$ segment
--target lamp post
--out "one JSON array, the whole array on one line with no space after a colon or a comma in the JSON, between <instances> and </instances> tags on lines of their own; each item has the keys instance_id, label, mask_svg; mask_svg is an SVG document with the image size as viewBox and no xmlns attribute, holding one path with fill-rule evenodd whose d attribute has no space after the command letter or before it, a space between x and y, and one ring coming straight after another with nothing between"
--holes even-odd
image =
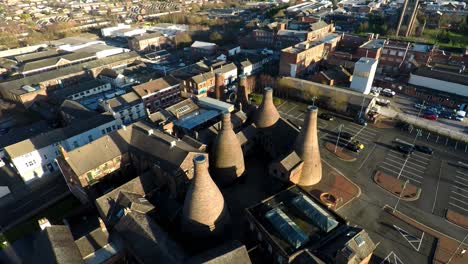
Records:
<instances>
[{"instance_id":1,"label":"lamp post","mask_svg":"<svg viewBox=\"0 0 468 264\"><path fill-rule=\"evenodd\" d=\"M334 152L335 153L336 153L337 147L340 137L342 129L344 125L342 123L339 128L339 131L335 147Z\"/></svg>"}]
</instances>

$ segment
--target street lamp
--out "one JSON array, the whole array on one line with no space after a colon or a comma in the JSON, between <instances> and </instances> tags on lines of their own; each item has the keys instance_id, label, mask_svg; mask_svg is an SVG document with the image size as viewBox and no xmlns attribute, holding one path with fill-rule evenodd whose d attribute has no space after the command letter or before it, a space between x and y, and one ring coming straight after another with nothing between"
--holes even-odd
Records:
<instances>
[{"instance_id":1,"label":"street lamp","mask_svg":"<svg viewBox=\"0 0 468 264\"><path fill-rule=\"evenodd\" d=\"M313 96L312 99L312 106L315 106L315 101L317 98L317 96Z\"/></svg>"},{"instance_id":2,"label":"street lamp","mask_svg":"<svg viewBox=\"0 0 468 264\"><path fill-rule=\"evenodd\" d=\"M334 153L336 153L337 147L340 137L342 129L344 125L342 123L339 128L339 132L336 143L334 151Z\"/></svg>"}]
</instances>

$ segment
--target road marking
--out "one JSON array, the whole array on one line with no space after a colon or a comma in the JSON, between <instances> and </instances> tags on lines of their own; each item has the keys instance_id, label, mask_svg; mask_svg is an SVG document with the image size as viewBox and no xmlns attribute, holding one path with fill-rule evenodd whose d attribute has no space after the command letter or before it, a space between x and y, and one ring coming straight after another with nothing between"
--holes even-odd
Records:
<instances>
[{"instance_id":1,"label":"road marking","mask_svg":"<svg viewBox=\"0 0 468 264\"><path fill-rule=\"evenodd\" d=\"M465 187L468 187L468 185L465 183L460 182L456 180L455 179L455 183L457 183Z\"/></svg>"},{"instance_id":2,"label":"road marking","mask_svg":"<svg viewBox=\"0 0 468 264\"><path fill-rule=\"evenodd\" d=\"M413 156L415 156L419 158L424 159L428 161L431 159L420 155L420 153L417 154L413 154Z\"/></svg>"},{"instance_id":3,"label":"road marking","mask_svg":"<svg viewBox=\"0 0 468 264\"><path fill-rule=\"evenodd\" d=\"M455 204L452 203L448 203L451 205L460 209L464 210L464 211L468 212L468 210Z\"/></svg>"},{"instance_id":4,"label":"road marking","mask_svg":"<svg viewBox=\"0 0 468 264\"><path fill-rule=\"evenodd\" d=\"M449 198L462 203L466 205L468 205L468 202L466 202L457 198L456 198L452 196L449 197Z\"/></svg>"},{"instance_id":5,"label":"road marking","mask_svg":"<svg viewBox=\"0 0 468 264\"><path fill-rule=\"evenodd\" d=\"M456 172L460 174L468 177L468 174L466 174L462 172L457 170Z\"/></svg>"},{"instance_id":6,"label":"road marking","mask_svg":"<svg viewBox=\"0 0 468 264\"><path fill-rule=\"evenodd\" d=\"M463 189L463 188L456 185L453 186L458 190L463 191L468 193L468 190Z\"/></svg>"},{"instance_id":7,"label":"road marking","mask_svg":"<svg viewBox=\"0 0 468 264\"><path fill-rule=\"evenodd\" d=\"M431 212L434 213L436 203L437 199L438 191L439 188L441 175L442 167L443 164L441 164L441 166L439 168L438 178L437 185L436 189L435 194L432 210Z\"/></svg>"},{"instance_id":8,"label":"road marking","mask_svg":"<svg viewBox=\"0 0 468 264\"><path fill-rule=\"evenodd\" d=\"M408 159L407 163L414 164L412 165L417 166L425 169L428 167L418 164L414 163L409 160L412 158ZM406 160L400 157L397 157L390 153L390 154L387 155L390 156L393 158L398 159L402 161L404 161ZM391 160L388 158L387 158L387 159Z\"/></svg>"},{"instance_id":9,"label":"road marking","mask_svg":"<svg viewBox=\"0 0 468 264\"><path fill-rule=\"evenodd\" d=\"M409 171L406 171L404 168L403 170L404 172L414 175L414 176L419 178L423 178L423 177L419 175ZM401 167L397 166L384 162L382 162L382 163L396 168L400 170L401 170ZM406 166L405 167L406 169Z\"/></svg>"},{"instance_id":10,"label":"road marking","mask_svg":"<svg viewBox=\"0 0 468 264\"><path fill-rule=\"evenodd\" d=\"M464 181L468 182L468 179L466 179L460 176L456 175L455 174L456 178L457 178Z\"/></svg>"},{"instance_id":11,"label":"road marking","mask_svg":"<svg viewBox=\"0 0 468 264\"><path fill-rule=\"evenodd\" d=\"M402 260L392 251L387 255L387 257L379 264L404 264Z\"/></svg>"},{"instance_id":12,"label":"road marking","mask_svg":"<svg viewBox=\"0 0 468 264\"><path fill-rule=\"evenodd\" d=\"M288 114L294 109L298 106L296 105L292 105L294 106L290 108L286 113L287 114Z\"/></svg>"},{"instance_id":13,"label":"road marking","mask_svg":"<svg viewBox=\"0 0 468 264\"><path fill-rule=\"evenodd\" d=\"M421 184L421 181L417 180L410 176L406 176L406 175L402 173L400 176L401 177L403 177L410 180L418 183ZM399 173L400 172L397 172L391 169L385 167L381 165L379 165L379 167L386 170L394 173L395 175L393 176L397 177Z\"/></svg>"},{"instance_id":14,"label":"road marking","mask_svg":"<svg viewBox=\"0 0 468 264\"><path fill-rule=\"evenodd\" d=\"M410 167L408 166L410 165L405 165L405 168L409 167L408 168L422 173L426 172L425 171L426 167L421 166L410 162L408 161L407 160L407 164L413 164L414 166L418 166L423 168L424 169L423 171L419 169L417 169ZM402 165L401 161L395 160L388 158L384 160L387 161L388 161L396 163L400 165Z\"/></svg>"},{"instance_id":15,"label":"road marking","mask_svg":"<svg viewBox=\"0 0 468 264\"><path fill-rule=\"evenodd\" d=\"M463 195L454 191L450 191L455 194L463 197L468 199L468 196Z\"/></svg>"},{"instance_id":16,"label":"road marking","mask_svg":"<svg viewBox=\"0 0 468 264\"><path fill-rule=\"evenodd\" d=\"M405 238L405 240L418 252L419 252L424 236L425 233L423 231L421 238L419 238L413 235L401 228L395 225L392 226Z\"/></svg>"}]
</instances>

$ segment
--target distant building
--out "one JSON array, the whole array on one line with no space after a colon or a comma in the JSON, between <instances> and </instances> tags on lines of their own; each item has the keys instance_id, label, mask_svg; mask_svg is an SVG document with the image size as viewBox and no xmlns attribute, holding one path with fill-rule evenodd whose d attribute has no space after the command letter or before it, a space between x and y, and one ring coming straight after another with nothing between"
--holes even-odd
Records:
<instances>
[{"instance_id":1,"label":"distant building","mask_svg":"<svg viewBox=\"0 0 468 264\"><path fill-rule=\"evenodd\" d=\"M307 192L296 186L293 186L247 209L247 218L251 237L257 240L260 247L264 249L265 257L272 263L335 263L339 264L352 263L368 263L373 253L375 246L365 230L347 225L345 220L331 210L327 209L323 204Z\"/></svg>"},{"instance_id":2,"label":"distant building","mask_svg":"<svg viewBox=\"0 0 468 264\"><path fill-rule=\"evenodd\" d=\"M114 117L122 123L126 125L134 122L146 116L146 111L144 106L143 101L135 92L131 92L124 94L103 102L101 103L101 107L106 111L111 113Z\"/></svg>"},{"instance_id":3,"label":"distant building","mask_svg":"<svg viewBox=\"0 0 468 264\"><path fill-rule=\"evenodd\" d=\"M144 106L150 111L150 113L154 112L160 108L164 108L180 100L181 100L180 92L180 81L171 76L168 76L161 78L144 83L139 85L133 86L133 90L143 101Z\"/></svg>"},{"instance_id":4,"label":"distant building","mask_svg":"<svg viewBox=\"0 0 468 264\"><path fill-rule=\"evenodd\" d=\"M212 55L217 51L218 47L215 43L206 42L200 41L195 41L191 46L191 50L193 55L195 56L199 56L200 57Z\"/></svg>"},{"instance_id":5,"label":"distant building","mask_svg":"<svg viewBox=\"0 0 468 264\"><path fill-rule=\"evenodd\" d=\"M284 49L281 52L279 73L283 76L288 76L295 77L308 72L314 68L315 64L323 59L327 54L335 49L342 36L335 34L330 34L323 38L311 41L306 41Z\"/></svg>"},{"instance_id":6,"label":"distant building","mask_svg":"<svg viewBox=\"0 0 468 264\"><path fill-rule=\"evenodd\" d=\"M205 73L201 73L190 78L182 83L182 89L183 89L188 93L193 94L197 96L206 96L209 91L211 91L212 92L215 86L215 74L212 72L209 72Z\"/></svg>"},{"instance_id":7,"label":"distant building","mask_svg":"<svg viewBox=\"0 0 468 264\"><path fill-rule=\"evenodd\" d=\"M58 167L54 160L59 154L59 145L67 150L71 150L77 148L95 140L112 131L116 130L121 124L110 114L100 114L92 117L88 119L75 122L71 125L66 127L53 130L43 134L38 135L6 147L5 148L6 157L10 160L14 167L25 183L29 183L35 180L51 174L58 171Z\"/></svg>"},{"instance_id":8,"label":"distant building","mask_svg":"<svg viewBox=\"0 0 468 264\"><path fill-rule=\"evenodd\" d=\"M136 51L141 51L154 50L159 49L167 43L165 37L160 33L156 32L156 33L145 34L140 36L136 36L132 38L129 38L128 43L129 48Z\"/></svg>"},{"instance_id":9,"label":"distant building","mask_svg":"<svg viewBox=\"0 0 468 264\"><path fill-rule=\"evenodd\" d=\"M45 59L26 62L17 68L18 72L25 76L60 68L75 64L81 63L92 60L96 59L95 54L84 52L76 52Z\"/></svg>"},{"instance_id":10,"label":"distant building","mask_svg":"<svg viewBox=\"0 0 468 264\"><path fill-rule=\"evenodd\" d=\"M368 94L370 93L378 63L378 60L370 58L363 57L358 61L355 64L352 80L350 87L353 90L364 94Z\"/></svg>"},{"instance_id":11,"label":"distant building","mask_svg":"<svg viewBox=\"0 0 468 264\"><path fill-rule=\"evenodd\" d=\"M127 29L131 28L131 25L121 24L117 24L116 26L103 28L101 29L101 33L103 37L108 37L112 36L113 32L117 30L123 29Z\"/></svg>"},{"instance_id":12,"label":"distant building","mask_svg":"<svg viewBox=\"0 0 468 264\"><path fill-rule=\"evenodd\" d=\"M265 65L273 61L273 56L271 55L248 55L247 57L238 61L237 64L239 68L239 75L244 75L249 76L257 73L263 70Z\"/></svg>"},{"instance_id":13,"label":"distant building","mask_svg":"<svg viewBox=\"0 0 468 264\"><path fill-rule=\"evenodd\" d=\"M75 85L65 87L61 89L57 89L50 91L49 96L55 101L62 101L66 99L75 100L79 100L91 96L108 91L112 89L110 83L101 82L97 80L93 79L92 80L81 82Z\"/></svg>"},{"instance_id":14,"label":"distant building","mask_svg":"<svg viewBox=\"0 0 468 264\"><path fill-rule=\"evenodd\" d=\"M127 38L133 37L135 36L142 35L146 33L146 29L142 28L124 28L122 29L118 29L112 32L112 37Z\"/></svg>"}]
</instances>

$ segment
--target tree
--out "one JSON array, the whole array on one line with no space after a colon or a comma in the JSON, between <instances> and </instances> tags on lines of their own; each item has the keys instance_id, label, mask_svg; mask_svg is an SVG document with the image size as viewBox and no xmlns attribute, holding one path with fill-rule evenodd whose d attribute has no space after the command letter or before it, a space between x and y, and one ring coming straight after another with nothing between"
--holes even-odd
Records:
<instances>
[{"instance_id":1,"label":"tree","mask_svg":"<svg viewBox=\"0 0 468 264\"><path fill-rule=\"evenodd\" d=\"M176 34L175 39L174 37L175 45L176 47L181 46L186 46L192 43L192 39L190 35L189 34L185 32L181 32L181 33Z\"/></svg>"},{"instance_id":2,"label":"tree","mask_svg":"<svg viewBox=\"0 0 468 264\"><path fill-rule=\"evenodd\" d=\"M285 17L285 11L282 9L280 10L272 17L277 18L281 18Z\"/></svg>"},{"instance_id":3,"label":"tree","mask_svg":"<svg viewBox=\"0 0 468 264\"><path fill-rule=\"evenodd\" d=\"M223 40L223 36L219 33L218 32L214 32L210 34L209 39L211 42L218 43L222 41Z\"/></svg>"},{"instance_id":4,"label":"tree","mask_svg":"<svg viewBox=\"0 0 468 264\"><path fill-rule=\"evenodd\" d=\"M25 20L30 20L31 18L32 17L28 14L21 14L20 17L21 19L27 21Z\"/></svg>"}]
</instances>

